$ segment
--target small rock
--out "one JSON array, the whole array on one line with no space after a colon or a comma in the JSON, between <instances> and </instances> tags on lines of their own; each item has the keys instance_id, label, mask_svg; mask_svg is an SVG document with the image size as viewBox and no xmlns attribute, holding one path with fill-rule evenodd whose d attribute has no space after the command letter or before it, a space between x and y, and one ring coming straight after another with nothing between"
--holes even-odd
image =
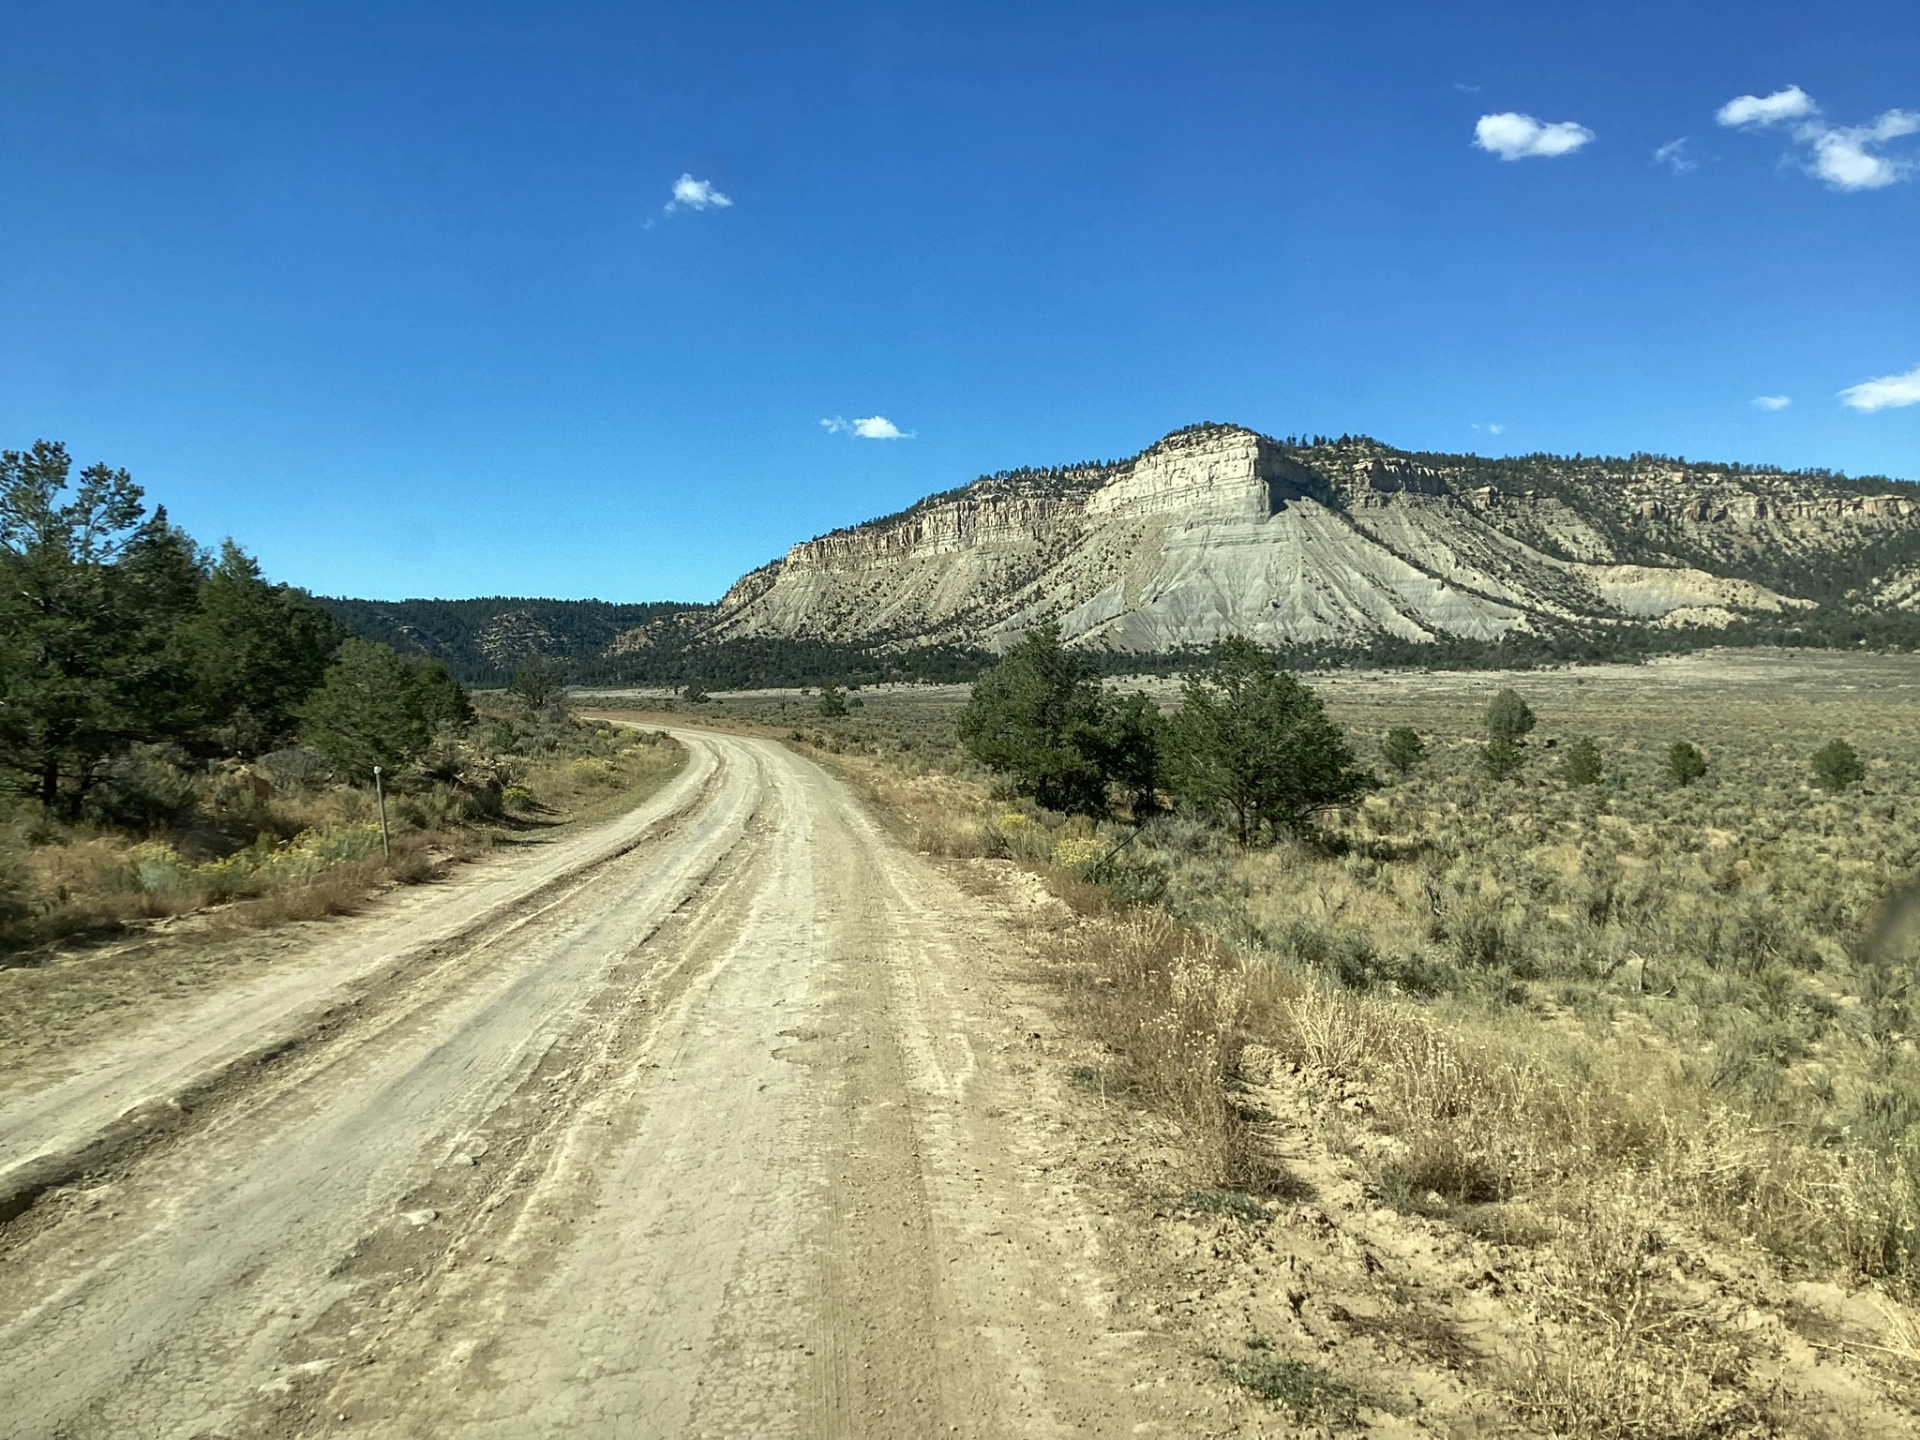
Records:
<instances>
[{"instance_id":1,"label":"small rock","mask_svg":"<svg viewBox=\"0 0 1920 1440\"><path fill-rule=\"evenodd\" d=\"M414 1227L418 1227L426 1225L437 1219L438 1213L435 1209L426 1208L403 1212L402 1217Z\"/></svg>"},{"instance_id":2,"label":"small rock","mask_svg":"<svg viewBox=\"0 0 1920 1440\"><path fill-rule=\"evenodd\" d=\"M471 1154L464 1152L457 1152L450 1157L449 1164L459 1168L470 1168L477 1164L476 1158Z\"/></svg>"}]
</instances>

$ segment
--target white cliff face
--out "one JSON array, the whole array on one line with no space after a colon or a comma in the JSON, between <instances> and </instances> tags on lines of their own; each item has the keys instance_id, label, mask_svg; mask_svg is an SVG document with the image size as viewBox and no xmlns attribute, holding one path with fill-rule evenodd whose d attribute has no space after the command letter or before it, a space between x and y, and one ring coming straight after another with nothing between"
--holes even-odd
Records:
<instances>
[{"instance_id":1,"label":"white cliff face","mask_svg":"<svg viewBox=\"0 0 1920 1440\"><path fill-rule=\"evenodd\" d=\"M1810 604L1715 570L1719 556L1835 550L1920 523L1920 507L1909 497L1822 493L1806 479L1640 469L1586 480L1592 500L1545 461L1531 462L1556 491L1509 493L1459 457L1410 458L1364 441L1294 450L1241 428L1209 425L1173 434L1132 460L1107 467L987 479L896 516L794 546L784 559L746 577L723 599L708 628L712 640L770 636L909 645L943 643L1004 649L1037 623L1057 623L1070 641L1117 650L1156 651L1210 644L1232 633L1277 646L1395 636L1415 642L1451 636L1480 639L1571 621L1718 625ZM1645 564L1619 552L1625 536L1639 548L1704 557L1700 563Z\"/></svg>"}]
</instances>

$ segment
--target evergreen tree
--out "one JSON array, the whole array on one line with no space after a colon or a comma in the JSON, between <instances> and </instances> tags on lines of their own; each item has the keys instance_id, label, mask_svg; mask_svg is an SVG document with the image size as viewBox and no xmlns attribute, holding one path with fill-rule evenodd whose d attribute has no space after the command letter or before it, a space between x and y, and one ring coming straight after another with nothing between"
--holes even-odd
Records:
<instances>
[{"instance_id":1,"label":"evergreen tree","mask_svg":"<svg viewBox=\"0 0 1920 1440\"><path fill-rule=\"evenodd\" d=\"M1061 646L1057 626L1036 627L993 668L979 678L959 719L959 737L979 761L1011 777L1018 791L1052 810L1101 817L1111 814L1115 790L1121 791L1137 820L1153 812L1159 775L1159 715L1150 701L1138 694L1122 699L1103 690L1092 658Z\"/></svg>"},{"instance_id":2,"label":"evergreen tree","mask_svg":"<svg viewBox=\"0 0 1920 1440\"><path fill-rule=\"evenodd\" d=\"M179 734L191 720L189 687L172 645L181 617L192 607L203 572L190 540L168 524L164 510L147 515L140 490L125 471L96 464L70 484L71 462L62 446L41 440L27 452L0 452L0 776L53 813L76 816L105 759L134 742Z\"/></svg>"},{"instance_id":3,"label":"evergreen tree","mask_svg":"<svg viewBox=\"0 0 1920 1440\"><path fill-rule=\"evenodd\" d=\"M1582 786L1599 784L1604 776L1604 761L1599 746L1591 738L1581 737L1572 742L1562 759L1561 770L1562 778L1571 785Z\"/></svg>"},{"instance_id":4,"label":"evergreen tree","mask_svg":"<svg viewBox=\"0 0 1920 1440\"><path fill-rule=\"evenodd\" d=\"M1816 784L1830 792L1837 793L1851 787L1865 778L1866 770L1853 748L1844 740L1836 738L1816 752L1811 761Z\"/></svg>"},{"instance_id":5,"label":"evergreen tree","mask_svg":"<svg viewBox=\"0 0 1920 1440\"><path fill-rule=\"evenodd\" d=\"M1511 689L1503 689L1494 698L1487 710L1485 720L1489 740L1481 755L1482 766L1493 779L1502 780L1516 774L1526 762L1521 739L1535 727L1536 717L1521 697Z\"/></svg>"},{"instance_id":6,"label":"evergreen tree","mask_svg":"<svg viewBox=\"0 0 1920 1440\"><path fill-rule=\"evenodd\" d=\"M1668 766L1669 774L1676 784L1683 787L1706 775L1708 767L1704 755L1693 745L1684 741L1675 741L1668 753Z\"/></svg>"},{"instance_id":7,"label":"evergreen tree","mask_svg":"<svg viewBox=\"0 0 1920 1440\"><path fill-rule=\"evenodd\" d=\"M848 712L847 701L837 685L829 681L822 685L817 703L818 713L825 718L843 718Z\"/></svg>"},{"instance_id":8,"label":"evergreen tree","mask_svg":"<svg viewBox=\"0 0 1920 1440\"><path fill-rule=\"evenodd\" d=\"M1403 777L1426 758L1426 746L1418 733L1408 727L1396 727L1388 732L1382 747L1383 758Z\"/></svg>"},{"instance_id":9,"label":"evergreen tree","mask_svg":"<svg viewBox=\"0 0 1920 1440\"><path fill-rule=\"evenodd\" d=\"M340 637L339 625L327 611L293 587L268 583L256 562L229 539L223 545L219 559L198 589L195 611L183 624L180 641L194 687L196 709L204 723L221 731L222 749L251 754L269 748L295 733L299 707L321 682Z\"/></svg>"},{"instance_id":10,"label":"evergreen tree","mask_svg":"<svg viewBox=\"0 0 1920 1440\"><path fill-rule=\"evenodd\" d=\"M506 688L509 692L524 701L530 711L541 711L553 697L563 691L566 679L566 666L564 662L553 657L536 655L528 658L517 667Z\"/></svg>"},{"instance_id":11,"label":"evergreen tree","mask_svg":"<svg viewBox=\"0 0 1920 1440\"><path fill-rule=\"evenodd\" d=\"M1252 642L1236 637L1222 643L1215 666L1186 679L1181 707L1166 720L1168 763L1173 790L1197 809L1225 816L1241 845L1284 832L1300 833L1320 811L1352 802L1378 782L1356 766L1353 751L1312 690L1282 670Z\"/></svg>"},{"instance_id":12,"label":"evergreen tree","mask_svg":"<svg viewBox=\"0 0 1920 1440\"><path fill-rule=\"evenodd\" d=\"M977 760L1011 777L1020 793L1055 811L1100 816L1110 811L1103 728L1105 706L1097 671L1087 656L1063 648L1056 625L1033 629L974 684L968 703L958 718L958 736Z\"/></svg>"},{"instance_id":13,"label":"evergreen tree","mask_svg":"<svg viewBox=\"0 0 1920 1440\"><path fill-rule=\"evenodd\" d=\"M460 724L472 717L466 693L441 665L415 666L387 646L355 637L344 641L322 684L303 707L303 739L354 780L368 779L375 764L392 771L423 753L441 724Z\"/></svg>"},{"instance_id":14,"label":"evergreen tree","mask_svg":"<svg viewBox=\"0 0 1920 1440\"><path fill-rule=\"evenodd\" d=\"M1512 689L1503 689L1495 696L1486 713L1485 724L1491 740L1517 743L1536 726L1536 718L1524 700Z\"/></svg>"}]
</instances>

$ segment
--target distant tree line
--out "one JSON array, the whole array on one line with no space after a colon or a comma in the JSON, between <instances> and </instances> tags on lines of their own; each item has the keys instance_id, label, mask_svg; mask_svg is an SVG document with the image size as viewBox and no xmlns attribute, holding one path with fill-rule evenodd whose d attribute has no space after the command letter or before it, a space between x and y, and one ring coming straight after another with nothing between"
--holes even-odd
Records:
<instances>
[{"instance_id":1,"label":"distant tree line","mask_svg":"<svg viewBox=\"0 0 1920 1440\"><path fill-rule=\"evenodd\" d=\"M490 597L456 600L422 599L379 601L324 596L315 598L348 632L389 645L399 652L441 662L463 683L478 687L496 687L509 681L524 661L538 654L580 671L583 678L619 635L679 614L709 611L712 606L674 602L617 603L594 600L575 601L511 597ZM543 644L529 649L510 645L489 654L488 638L503 616L513 616L544 634Z\"/></svg>"},{"instance_id":2,"label":"distant tree line","mask_svg":"<svg viewBox=\"0 0 1920 1440\"><path fill-rule=\"evenodd\" d=\"M403 761L424 748L437 726L468 715L467 694L443 667L404 660L387 646L345 636L333 616L301 591L266 580L257 563L229 539L215 555L202 549L159 508L150 511L127 471L96 464L75 477L65 447L41 440L27 450L0 452L0 786L63 819L79 818L111 763L137 745L169 742L197 762L257 755L303 737L348 772Z\"/></svg>"},{"instance_id":3,"label":"distant tree line","mask_svg":"<svg viewBox=\"0 0 1920 1440\"><path fill-rule=\"evenodd\" d=\"M1242 846L1307 834L1323 812L1352 804L1381 784L1361 766L1342 729L1327 716L1318 695L1245 638L1224 641L1210 663L1187 672L1178 706L1165 714L1142 693L1123 694L1105 685L1086 655L1063 647L1056 626L1037 627L978 679L958 720L958 736L972 756L1005 778L1019 795L1055 812L1144 822L1171 802L1219 824ZM1486 709L1478 765L1496 783L1511 780L1528 767L1536 716L1522 696L1508 687L1497 692ZM1836 794L1864 781L1868 769L1846 740L1834 739L1810 756L1809 779ZM1556 776L1570 787L1597 787L1610 781L1606 752L1591 736L1574 736L1560 753ZM1417 731L1403 725L1385 735L1381 758L1403 778L1427 761L1427 745ZM1709 774L1708 758L1691 742L1675 740L1666 754L1666 777L1678 788Z\"/></svg>"}]
</instances>

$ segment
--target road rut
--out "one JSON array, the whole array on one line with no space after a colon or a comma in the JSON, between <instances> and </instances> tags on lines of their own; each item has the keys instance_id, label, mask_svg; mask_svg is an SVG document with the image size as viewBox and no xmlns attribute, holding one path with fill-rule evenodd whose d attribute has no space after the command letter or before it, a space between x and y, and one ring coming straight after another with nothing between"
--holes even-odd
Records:
<instances>
[{"instance_id":1,"label":"road rut","mask_svg":"<svg viewBox=\"0 0 1920 1440\"><path fill-rule=\"evenodd\" d=\"M1024 1106L1026 1041L993 978L1019 944L929 864L905 852L822 769L769 741L682 731L694 758L671 792L520 894L499 896L488 920L418 914L406 963L367 958L328 1020L197 1094L163 1139L52 1193L13 1225L0 1252L0 1436L49 1436L1030 1436L1177 1433L1150 1337L1115 1327L1113 1276L1094 1219L1053 1172L1045 1130ZM181 1065L151 1038L114 1051L112 1085L81 1077L0 1107L0 1164L56 1134L70 1139L121 1099L164 1092ZM223 1032L220 1044L237 1055L298 1020L291 999Z\"/></svg>"}]
</instances>

